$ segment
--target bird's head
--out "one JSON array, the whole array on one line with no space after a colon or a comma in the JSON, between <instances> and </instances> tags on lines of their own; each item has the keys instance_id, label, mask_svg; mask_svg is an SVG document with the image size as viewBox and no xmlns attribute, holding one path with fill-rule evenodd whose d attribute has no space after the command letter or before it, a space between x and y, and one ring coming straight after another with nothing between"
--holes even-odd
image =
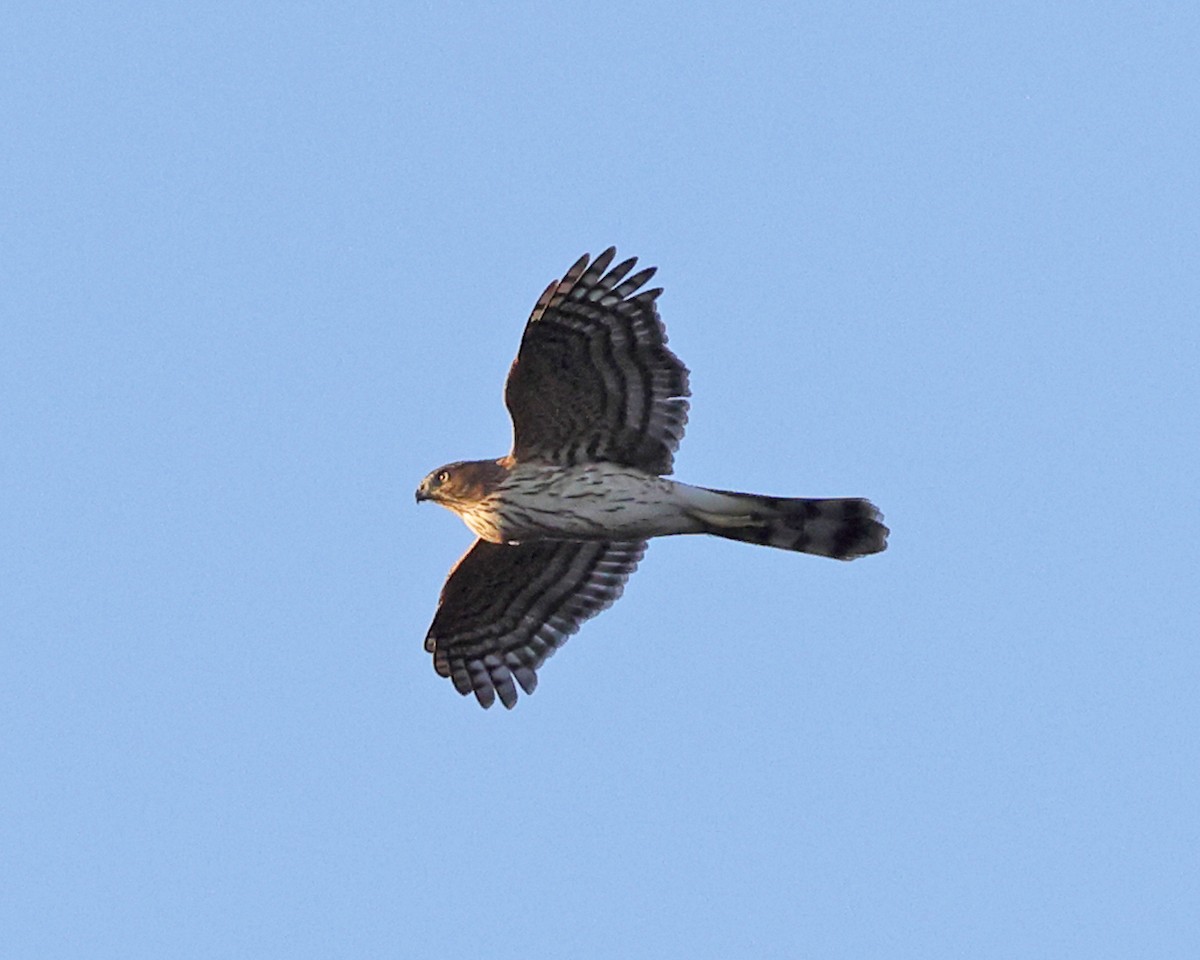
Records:
<instances>
[{"instance_id":1,"label":"bird's head","mask_svg":"<svg viewBox=\"0 0 1200 960\"><path fill-rule=\"evenodd\" d=\"M416 490L415 496L417 503L428 500L435 502L454 510L462 506L474 503L486 496L506 473L506 469L495 461L474 461L470 462L455 462L439 467L424 478Z\"/></svg>"}]
</instances>

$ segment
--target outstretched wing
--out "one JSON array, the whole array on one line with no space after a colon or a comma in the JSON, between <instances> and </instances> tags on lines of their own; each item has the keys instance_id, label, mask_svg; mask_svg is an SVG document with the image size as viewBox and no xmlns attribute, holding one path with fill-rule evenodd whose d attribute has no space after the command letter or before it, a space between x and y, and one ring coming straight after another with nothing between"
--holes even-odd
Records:
<instances>
[{"instance_id":1,"label":"outstretched wing","mask_svg":"<svg viewBox=\"0 0 1200 960\"><path fill-rule=\"evenodd\" d=\"M537 685L536 669L586 620L607 608L621 595L625 583L644 554L646 541L615 542L543 541L509 545L477 540L452 570L442 590L439 605L425 642L438 674L450 678L461 695L473 692L483 708L490 707L498 694L505 707L512 708L518 699L514 679L528 695Z\"/></svg>"},{"instance_id":2,"label":"outstretched wing","mask_svg":"<svg viewBox=\"0 0 1200 960\"><path fill-rule=\"evenodd\" d=\"M687 421L688 370L669 348L655 302L662 289L638 291L656 271L652 267L629 275L637 260L633 257L608 270L616 251L611 247L590 263L586 254L559 281L551 283L534 307L506 384L505 399L514 424L513 458L518 461L533 459L568 465L607 460L658 474L669 474Z\"/></svg>"}]
</instances>

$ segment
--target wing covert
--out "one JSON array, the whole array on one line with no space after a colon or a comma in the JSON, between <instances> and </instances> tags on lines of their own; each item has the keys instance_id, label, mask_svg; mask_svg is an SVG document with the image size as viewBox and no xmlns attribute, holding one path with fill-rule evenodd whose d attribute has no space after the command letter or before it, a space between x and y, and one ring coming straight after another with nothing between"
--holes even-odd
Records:
<instances>
[{"instance_id":1,"label":"wing covert","mask_svg":"<svg viewBox=\"0 0 1200 960\"><path fill-rule=\"evenodd\" d=\"M610 606L623 592L624 584L644 554L646 542L539 541L520 544L496 544L478 539L456 564L446 582L425 644L438 674L450 678L461 695L473 693L483 707L490 707L498 695L505 707L512 708L518 699L515 682L529 695L537 685L536 669L586 620Z\"/></svg>"},{"instance_id":2,"label":"wing covert","mask_svg":"<svg viewBox=\"0 0 1200 960\"><path fill-rule=\"evenodd\" d=\"M611 461L657 474L669 474L687 421L688 370L669 348L656 303L662 288L639 290L656 272L652 267L631 274L637 258L630 258L609 269L616 252L611 246L592 262L586 254L561 279L550 284L533 309L506 384L505 399L513 421L514 442L511 456L517 461L535 459L568 465L584 462Z\"/></svg>"}]
</instances>

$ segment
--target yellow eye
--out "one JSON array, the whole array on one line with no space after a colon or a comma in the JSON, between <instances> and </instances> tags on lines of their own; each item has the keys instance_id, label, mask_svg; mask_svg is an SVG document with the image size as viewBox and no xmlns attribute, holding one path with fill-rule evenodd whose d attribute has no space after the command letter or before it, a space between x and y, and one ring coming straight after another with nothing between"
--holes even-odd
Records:
<instances>
[{"instance_id":1,"label":"yellow eye","mask_svg":"<svg viewBox=\"0 0 1200 960\"><path fill-rule=\"evenodd\" d=\"M444 484L450 479L450 475L448 471L442 470L437 473L435 480L438 484Z\"/></svg>"}]
</instances>

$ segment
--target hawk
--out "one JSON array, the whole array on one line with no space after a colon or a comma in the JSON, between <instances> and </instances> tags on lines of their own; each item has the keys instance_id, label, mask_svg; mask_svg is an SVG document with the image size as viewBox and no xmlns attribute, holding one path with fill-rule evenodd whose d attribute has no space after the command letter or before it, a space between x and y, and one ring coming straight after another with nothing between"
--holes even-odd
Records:
<instances>
[{"instance_id":1,"label":"hawk","mask_svg":"<svg viewBox=\"0 0 1200 960\"><path fill-rule=\"evenodd\" d=\"M642 289L656 268L634 271L636 257L611 266L617 252L611 247L593 260L586 254L540 296L527 323L504 390L515 433L511 453L496 460L454 462L434 470L420 482L415 500L436 502L458 514L478 538L449 573L425 644L438 674L450 678L460 695L473 694L485 709L498 698L509 709L517 702L517 685L530 695L537 684L537 669L586 620L613 604L644 554L649 537L700 533L844 560L884 551L888 532L876 507L865 499L808 499L771 497L691 486L667 478L688 417L688 370L669 348L656 303L662 288Z\"/></svg>"}]
</instances>

